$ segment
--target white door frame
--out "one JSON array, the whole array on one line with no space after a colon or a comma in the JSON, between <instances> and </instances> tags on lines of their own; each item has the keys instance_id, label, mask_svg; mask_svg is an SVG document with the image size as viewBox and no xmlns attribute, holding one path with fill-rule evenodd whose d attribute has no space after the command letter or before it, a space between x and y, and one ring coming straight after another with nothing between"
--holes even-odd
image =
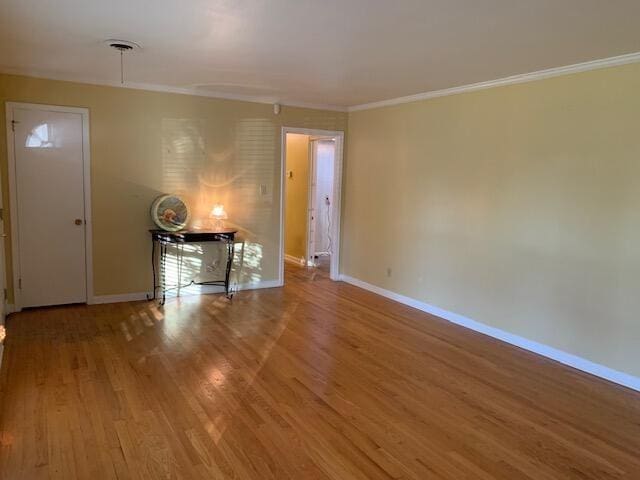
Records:
<instances>
[{"instance_id":1,"label":"white door frame","mask_svg":"<svg viewBox=\"0 0 640 480\"><path fill-rule=\"evenodd\" d=\"M331 235L334 240L333 249L330 260L330 280L338 281L340 276L339 269L340 243L341 243L340 230L341 197L344 138L344 132L302 128L289 127L283 126L281 134L281 159L280 182L280 225L279 258L279 271L278 286L284 285L284 243L286 184L285 180L286 170L286 137L288 133L313 136L332 137L336 139L334 162L333 194Z\"/></svg>"},{"instance_id":2,"label":"white door frame","mask_svg":"<svg viewBox=\"0 0 640 480\"><path fill-rule=\"evenodd\" d=\"M6 123L8 170L9 198L10 207L12 255L14 304L13 311L21 311L20 291L18 284L20 276L19 247L17 201L16 163L12 122L13 118L13 110L17 108L21 109L65 113L73 113L80 114L82 118L83 183L85 220L85 259L86 281L86 300L88 304L93 303L93 264L92 241L91 188L90 155L89 122L89 109L85 108L14 102L6 102Z\"/></svg>"}]
</instances>

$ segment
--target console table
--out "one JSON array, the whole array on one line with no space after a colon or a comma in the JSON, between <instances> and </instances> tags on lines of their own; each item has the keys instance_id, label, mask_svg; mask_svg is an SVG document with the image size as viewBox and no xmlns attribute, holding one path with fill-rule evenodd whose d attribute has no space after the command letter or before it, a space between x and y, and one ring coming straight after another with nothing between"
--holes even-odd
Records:
<instances>
[{"instance_id":1,"label":"console table","mask_svg":"<svg viewBox=\"0 0 640 480\"><path fill-rule=\"evenodd\" d=\"M229 278L234 256L234 246L237 230L229 229L222 229L218 231L192 230L183 230L175 232L170 232L162 230L150 230L152 241L153 294L150 300L160 299L160 305L165 303L167 290L178 290L193 285L216 285L224 287L227 298L231 299L233 294L230 290ZM200 282L192 280L187 285L180 285L183 257L182 253L184 244L193 243L206 243L208 242L220 242L226 244L227 256L224 279ZM167 246L172 244L178 247L177 254L178 284L174 286L166 286L166 268Z\"/></svg>"}]
</instances>

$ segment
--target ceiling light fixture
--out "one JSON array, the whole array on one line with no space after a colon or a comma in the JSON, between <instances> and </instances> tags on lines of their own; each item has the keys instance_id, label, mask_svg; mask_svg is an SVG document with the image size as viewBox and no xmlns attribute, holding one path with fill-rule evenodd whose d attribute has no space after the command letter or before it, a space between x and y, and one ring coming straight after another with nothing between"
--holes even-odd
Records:
<instances>
[{"instance_id":1,"label":"ceiling light fixture","mask_svg":"<svg viewBox=\"0 0 640 480\"><path fill-rule=\"evenodd\" d=\"M136 49L140 49L140 45L136 43L131 41L114 39L110 39L103 42L110 47L120 52L120 56L121 84L124 84L124 52L130 52Z\"/></svg>"}]
</instances>

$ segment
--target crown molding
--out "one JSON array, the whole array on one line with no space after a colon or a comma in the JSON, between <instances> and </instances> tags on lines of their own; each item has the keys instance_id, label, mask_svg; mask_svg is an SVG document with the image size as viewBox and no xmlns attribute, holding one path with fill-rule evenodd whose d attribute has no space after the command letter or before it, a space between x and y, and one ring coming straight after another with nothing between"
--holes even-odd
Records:
<instances>
[{"instance_id":1,"label":"crown molding","mask_svg":"<svg viewBox=\"0 0 640 480\"><path fill-rule=\"evenodd\" d=\"M526 73L482 82L426 92L379 101L351 106L345 106L304 102L281 101L272 97L245 95L211 91L205 92L195 88L187 88L145 83L127 82L123 85L115 81L106 81L88 78L55 74L48 74L0 66L0 73L5 74L112 87L196 96L210 98L266 104L278 103L284 106L343 112L353 112L390 106L487 89L503 86L530 82L554 77L640 62L640 52L626 54L570 65Z\"/></svg>"},{"instance_id":2,"label":"crown molding","mask_svg":"<svg viewBox=\"0 0 640 480\"><path fill-rule=\"evenodd\" d=\"M204 92L200 89L169 86L165 85L133 82L126 82L122 84L116 81L105 81L96 79L65 75L55 74L50 74L6 67L0 67L0 74L15 75L43 79L78 83L119 88L158 92L179 94L218 99L241 101L271 105L277 103L283 106L343 112L347 111L348 107L328 104L320 104L304 102L286 101L281 101L276 98L264 96L257 96L208 91Z\"/></svg>"},{"instance_id":3,"label":"crown molding","mask_svg":"<svg viewBox=\"0 0 640 480\"><path fill-rule=\"evenodd\" d=\"M554 77L627 64L640 62L640 52L628 54L590 61L582 63L559 67L506 77L498 79L461 86L427 92L385 100L347 107L349 112L361 111L413 102L434 98L470 92L503 86L530 82Z\"/></svg>"}]
</instances>

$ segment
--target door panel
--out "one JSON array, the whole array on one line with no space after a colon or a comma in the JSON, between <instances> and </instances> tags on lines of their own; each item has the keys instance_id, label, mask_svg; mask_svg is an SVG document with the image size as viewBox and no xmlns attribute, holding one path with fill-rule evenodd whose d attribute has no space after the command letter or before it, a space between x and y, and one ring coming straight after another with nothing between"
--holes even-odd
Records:
<instances>
[{"instance_id":1,"label":"door panel","mask_svg":"<svg viewBox=\"0 0 640 480\"><path fill-rule=\"evenodd\" d=\"M335 142L332 140L317 141L316 156L316 200L315 254L329 255L332 246L331 244L329 231L331 223L331 206L333 199L333 185L335 154Z\"/></svg>"},{"instance_id":2,"label":"door panel","mask_svg":"<svg viewBox=\"0 0 640 480\"><path fill-rule=\"evenodd\" d=\"M39 306L83 302L87 301L85 247L85 225L83 171L82 115L78 113L66 113L42 110L21 109L17 107L13 110L17 209L17 228L19 247L19 285L20 303L22 307Z\"/></svg>"},{"instance_id":3,"label":"door panel","mask_svg":"<svg viewBox=\"0 0 640 480\"><path fill-rule=\"evenodd\" d=\"M306 251L307 257L307 265L315 265L315 247L316 213L316 170L317 140L312 140L310 143L310 149L309 182L308 205L308 218L307 241L307 247Z\"/></svg>"},{"instance_id":4,"label":"door panel","mask_svg":"<svg viewBox=\"0 0 640 480\"><path fill-rule=\"evenodd\" d=\"M4 223L4 219L6 214L2 204L2 199L0 198L0 208L2 210L2 214L0 217L0 325L4 325L5 321L6 313L6 269L5 246L5 236L6 238ZM0 345L0 357L1 355L2 347ZM0 189L0 197L3 195Z\"/></svg>"}]
</instances>

